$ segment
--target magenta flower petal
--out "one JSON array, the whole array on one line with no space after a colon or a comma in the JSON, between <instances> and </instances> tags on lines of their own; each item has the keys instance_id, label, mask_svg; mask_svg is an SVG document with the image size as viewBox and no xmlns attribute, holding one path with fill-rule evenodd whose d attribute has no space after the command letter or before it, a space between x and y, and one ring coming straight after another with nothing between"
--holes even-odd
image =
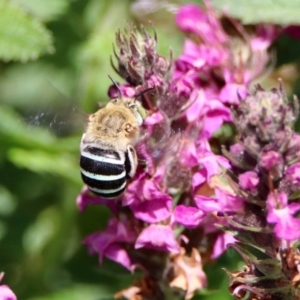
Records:
<instances>
[{"instance_id":1,"label":"magenta flower petal","mask_svg":"<svg viewBox=\"0 0 300 300\"><path fill-rule=\"evenodd\" d=\"M283 169L283 159L281 155L278 152L274 151L269 151L264 153L263 153L261 157L260 166L267 170L271 170L273 167L282 166Z\"/></svg>"},{"instance_id":2,"label":"magenta flower petal","mask_svg":"<svg viewBox=\"0 0 300 300\"><path fill-rule=\"evenodd\" d=\"M102 262L104 254L105 256L108 250L111 245L121 243L133 243L136 238L136 234L134 230L125 222L120 221L115 218L111 219L107 228L103 231L94 233L86 237L82 242L87 245L90 253L91 254L97 253L99 255L99 259L100 263Z\"/></svg>"},{"instance_id":3,"label":"magenta flower petal","mask_svg":"<svg viewBox=\"0 0 300 300\"><path fill-rule=\"evenodd\" d=\"M217 258L227 250L227 245L236 241L234 237L231 234L227 233L220 233L218 237L214 244L213 252L211 256L212 259L216 259Z\"/></svg>"},{"instance_id":4,"label":"magenta flower petal","mask_svg":"<svg viewBox=\"0 0 300 300\"><path fill-rule=\"evenodd\" d=\"M157 113L154 113L148 116L147 117L143 123L143 124L148 126L152 126L163 121L164 119L161 113L159 112L155 112Z\"/></svg>"},{"instance_id":5,"label":"magenta flower petal","mask_svg":"<svg viewBox=\"0 0 300 300\"><path fill-rule=\"evenodd\" d=\"M200 195L196 195L194 198L196 204L199 209L207 213L218 211L222 210L220 204L217 199L210 197Z\"/></svg>"},{"instance_id":6,"label":"magenta flower petal","mask_svg":"<svg viewBox=\"0 0 300 300\"><path fill-rule=\"evenodd\" d=\"M209 197L200 195L195 195L194 199L198 208L207 213L212 212L235 212L240 211L243 207L243 199L238 197L234 195L232 195L218 188L215 188L216 198Z\"/></svg>"},{"instance_id":7,"label":"magenta flower petal","mask_svg":"<svg viewBox=\"0 0 300 300\"><path fill-rule=\"evenodd\" d=\"M195 207L189 207L182 205L178 205L174 210L174 217L176 222L182 225L187 228L194 228L200 225L201 223L204 219L206 215L204 212Z\"/></svg>"},{"instance_id":8,"label":"magenta flower petal","mask_svg":"<svg viewBox=\"0 0 300 300\"><path fill-rule=\"evenodd\" d=\"M207 101L205 94L202 90L199 90L197 94L193 93L190 99L192 101L192 105L186 110L185 114L189 122L192 122L198 120L203 108L205 101Z\"/></svg>"},{"instance_id":9,"label":"magenta flower petal","mask_svg":"<svg viewBox=\"0 0 300 300\"><path fill-rule=\"evenodd\" d=\"M129 270L132 271L134 270L135 266L134 266L130 257L128 254L127 250L116 244L111 244L113 245L108 246L105 253L105 256L111 260L119 264L120 264Z\"/></svg>"},{"instance_id":10,"label":"magenta flower petal","mask_svg":"<svg viewBox=\"0 0 300 300\"><path fill-rule=\"evenodd\" d=\"M225 102L223 103L237 104L240 102L240 98L245 98L247 94L246 86L236 83L232 82L227 84L221 89L219 96L220 101Z\"/></svg>"},{"instance_id":11,"label":"magenta flower petal","mask_svg":"<svg viewBox=\"0 0 300 300\"><path fill-rule=\"evenodd\" d=\"M293 217L290 210L290 207L287 207L283 209L274 210L274 211L269 213L267 218L268 222L272 223L276 222L275 228L275 232L278 237L287 240L291 241L296 240L300 238L300 219L298 218ZM300 204L297 209L300 210Z\"/></svg>"},{"instance_id":12,"label":"magenta flower petal","mask_svg":"<svg viewBox=\"0 0 300 300\"><path fill-rule=\"evenodd\" d=\"M0 300L17 300L17 297L16 296L12 291L7 285L0 285Z\"/></svg>"},{"instance_id":13,"label":"magenta flower petal","mask_svg":"<svg viewBox=\"0 0 300 300\"><path fill-rule=\"evenodd\" d=\"M126 193L123 199L123 205L125 206L129 205L136 218L144 221L150 223L154 223L159 222L168 218L171 214L172 198L166 193L162 191L154 180L161 177L160 170L158 170L159 173L155 174L153 178L148 179L148 175L144 173L140 176L133 182L129 185Z\"/></svg>"},{"instance_id":14,"label":"magenta flower petal","mask_svg":"<svg viewBox=\"0 0 300 300\"><path fill-rule=\"evenodd\" d=\"M222 172L222 168L226 169L230 169L230 165L228 161L225 157L217 155L211 152L207 152L204 157L199 160L200 162L205 168L207 175L207 180L209 181L212 176L219 174Z\"/></svg>"},{"instance_id":15,"label":"magenta flower petal","mask_svg":"<svg viewBox=\"0 0 300 300\"><path fill-rule=\"evenodd\" d=\"M183 54L182 54L177 62L177 63L182 65L177 65L178 68L182 71L186 69L187 68L194 67L195 69L199 69L205 65L206 61L204 57L202 57L199 46L193 41L189 39L187 39L184 44ZM183 67L182 63L185 65L185 67ZM185 64L187 64L190 66L186 66Z\"/></svg>"},{"instance_id":16,"label":"magenta flower petal","mask_svg":"<svg viewBox=\"0 0 300 300\"><path fill-rule=\"evenodd\" d=\"M259 178L256 172L250 171L249 171L239 175L238 180L239 178L239 183L240 187L246 191L250 191L254 190L257 186L259 182Z\"/></svg>"},{"instance_id":17,"label":"magenta flower petal","mask_svg":"<svg viewBox=\"0 0 300 300\"><path fill-rule=\"evenodd\" d=\"M130 207L136 218L149 223L156 223L166 219L170 216L171 212L170 212L172 205L172 198L167 195L165 195L160 198L155 199L151 200L147 200L139 202L134 202Z\"/></svg>"},{"instance_id":18,"label":"magenta flower petal","mask_svg":"<svg viewBox=\"0 0 300 300\"><path fill-rule=\"evenodd\" d=\"M135 244L135 249L144 248L142 247L153 249L165 251L173 253L180 253L180 247L175 237L172 229L168 226L157 224L151 224L142 231L138 237Z\"/></svg>"},{"instance_id":19,"label":"magenta flower petal","mask_svg":"<svg viewBox=\"0 0 300 300\"><path fill-rule=\"evenodd\" d=\"M294 214L300 211L300 204L298 203L288 204L288 200L287 196L283 191L279 194L275 194L273 193L269 194L267 201L268 206L268 210L267 221L270 223L275 224L275 232L278 237L290 241L292 241L300 238L300 219L294 217Z\"/></svg>"},{"instance_id":20,"label":"magenta flower petal","mask_svg":"<svg viewBox=\"0 0 300 300\"><path fill-rule=\"evenodd\" d=\"M238 212L242 210L244 206L244 199L239 197L235 195L233 195L219 188L215 188L215 190L216 198L217 198L220 205L221 211L226 212Z\"/></svg>"},{"instance_id":21,"label":"magenta flower petal","mask_svg":"<svg viewBox=\"0 0 300 300\"><path fill-rule=\"evenodd\" d=\"M224 122L227 122L232 121L230 109L224 105L224 104L217 100L210 100L208 105L207 106L204 125L203 130L206 134L207 138L208 138L212 137L213 133L219 129Z\"/></svg>"},{"instance_id":22,"label":"magenta flower petal","mask_svg":"<svg viewBox=\"0 0 300 300\"><path fill-rule=\"evenodd\" d=\"M81 192L78 196L76 200L76 203L78 208L80 212L82 212L90 205L99 205L99 204L107 206L111 211L115 213L119 210L117 206L116 201L105 199L95 195L90 192L88 188L85 185Z\"/></svg>"},{"instance_id":23,"label":"magenta flower petal","mask_svg":"<svg viewBox=\"0 0 300 300\"><path fill-rule=\"evenodd\" d=\"M198 165L198 155L195 143L193 142L195 141L188 141L186 142L185 142L180 153L180 161L184 167L193 167Z\"/></svg>"},{"instance_id":24,"label":"magenta flower petal","mask_svg":"<svg viewBox=\"0 0 300 300\"><path fill-rule=\"evenodd\" d=\"M197 172L193 175L192 184L194 189L196 190L200 185L206 181L206 172L200 172L203 170L201 170Z\"/></svg>"},{"instance_id":25,"label":"magenta flower petal","mask_svg":"<svg viewBox=\"0 0 300 300\"><path fill-rule=\"evenodd\" d=\"M285 179L289 184L291 186L295 186L295 188L299 187L300 181L300 163L298 162L299 163L295 163L290 166L289 166L285 172Z\"/></svg>"},{"instance_id":26,"label":"magenta flower petal","mask_svg":"<svg viewBox=\"0 0 300 300\"><path fill-rule=\"evenodd\" d=\"M181 30L191 32L197 33L197 30L195 25L200 23L202 21L207 21L207 17L206 15L201 8L195 5L191 4L181 7L181 8L176 17L176 20L177 24ZM206 28L203 29L203 31L208 30L209 27L206 24Z\"/></svg>"},{"instance_id":27,"label":"magenta flower petal","mask_svg":"<svg viewBox=\"0 0 300 300\"><path fill-rule=\"evenodd\" d=\"M176 16L176 22L179 28L184 31L194 33L203 37L206 38L207 42L213 43L220 42L225 42L227 38L223 30L219 21L212 11L208 8L205 13L198 5L188 4L181 7L181 8Z\"/></svg>"}]
</instances>

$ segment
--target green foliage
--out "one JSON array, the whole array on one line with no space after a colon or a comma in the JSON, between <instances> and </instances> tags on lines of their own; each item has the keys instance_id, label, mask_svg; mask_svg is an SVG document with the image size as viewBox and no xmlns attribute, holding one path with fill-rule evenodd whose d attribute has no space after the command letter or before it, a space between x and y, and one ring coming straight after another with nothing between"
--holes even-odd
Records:
<instances>
[{"instance_id":1,"label":"green foliage","mask_svg":"<svg viewBox=\"0 0 300 300\"><path fill-rule=\"evenodd\" d=\"M271 23L284 25L291 24L300 24L299 13L300 1L298 0L287 1L283 0L254 0L250 1L246 0L211 0L210 2L212 6L219 10L225 11L229 15L240 19L246 24L254 24L263 22L267 23Z\"/></svg>"},{"instance_id":2,"label":"green foliage","mask_svg":"<svg viewBox=\"0 0 300 300\"><path fill-rule=\"evenodd\" d=\"M54 20L66 13L69 7L70 1L68 0L54 0L48 1L47 6L43 1L37 0L11 0L11 2L12 2L19 6L26 12L31 15L32 15L37 18L41 21L46 22Z\"/></svg>"},{"instance_id":3,"label":"green foliage","mask_svg":"<svg viewBox=\"0 0 300 300\"><path fill-rule=\"evenodd\" d=\"M37 58L42 54L46 52L52 53L53 49L51 33L36 19L27 14L16 5L6 0L0 0L0 7L0 59L7 61L13 60L20 61L26 61Z\"/></svg>"}]
</instances>

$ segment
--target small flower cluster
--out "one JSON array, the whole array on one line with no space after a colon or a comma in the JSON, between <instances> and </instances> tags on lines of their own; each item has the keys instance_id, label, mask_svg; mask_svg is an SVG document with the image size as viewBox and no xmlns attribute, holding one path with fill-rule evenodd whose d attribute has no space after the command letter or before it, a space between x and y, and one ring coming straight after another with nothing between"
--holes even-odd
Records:
<instances>
[{"instance_id":1,"label":"small flower cluster","mask_svg":"<svg viewBox=\"0 0 300 300\"><path fill-rule=\"evenodd\" d=\"M91 254L98 254L101 264L105 256L132 271L139 267L144 273L144 277L131 287L115 295L131 299L163 299L164 291L169 287L185 291L185 299L190 299L195 291L206 286L207 280L203 268L204 264L216 258L225 251L227 244L234 241L231 234L225 233L215 226L215 222L228 227L228 216L243 211L245 204L244 197L228 184L223 182L224 170L230 169L230 162L223 156L217 155L211 150L210 140L218 129L226 122L233 121L229 105L237 105L241 100L237 95L245 95L249 84L262 73L269 61L267 49L278 33L275 26L258 25L251 34L247 33L237 21L224 17L235 37L226 31L222 21L208 6L203 10L194 5L186 5L179 10L176 19L179 28L192 35L186 41L183 54L174 62L158 54L156 50L157 38L150 36L144 29L140 34L133 26L126 31L117 33L116 38L119 51L114 51L117 62L115 69L128 83L120 86L123 95L129 97L140 94L142 103L149 113L142 127L141 139L136 146L140 159L147 162L145 167L140 166L134 178L121 198L112 201L91 195L86 187L76 200L81 212L90 204L103 204L108 206L114 215L105 230L91 234L84 241ZM257 185L255 178L241 178L245 185ZM112 98L118 95L115 87L110 87L109 94ZM290 170L292 178L296 171Z\"/></svg>"},{"instance_id":2,"label":"small flower cluster","mask_svg":"<svg viewBox=\"0 0 300 300\"><path fill-rule=\"evenodd\" d=\"M240 252L247 263L244 271L231 274L230 286L232 294L238 298L242 297L247 292L257 299L299 299L300 294L297 288L300 282L299 253L294 242L300 238L300 219L298 215L300 211L299 195L300 147L300 135L293 132L293 125L296 120L298 111L298 99L294 100L294 108L288 102L281 87L267 92L257 85L256 91L242 100L235 112L235 123L239 132L237 143L231 146L229 151L223 151L232 163L231 178L236 178L234 185L245 205L242 213L228 217L229 227L233 230L239 243L233 246ZM261 252L262 257L258 260L251 252L254 247Z\"/></svg>"}]
</instances>

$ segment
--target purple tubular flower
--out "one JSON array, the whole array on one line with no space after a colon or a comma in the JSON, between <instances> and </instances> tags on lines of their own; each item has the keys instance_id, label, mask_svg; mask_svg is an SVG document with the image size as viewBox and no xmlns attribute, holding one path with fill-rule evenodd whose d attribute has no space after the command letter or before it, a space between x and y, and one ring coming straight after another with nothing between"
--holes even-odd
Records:
<instances>
[{"instance_id":1,"label":"purple tubular flower","mask_svg":"<svg viewBox=\"0 0 300 300\"><path fill-rule=\"evenodd\" d=\"M198 208L207 213L212 212L232 212L232 211L236 212L240 211L243 207L243 199L234 195L232 195L228 193L223 190L216 188L215 187L216 198L208 197L200 195L196 195L195 197L195 201Z\"/></svg>"},{"instance_id":2,"label":"purple tubular flower","mask_svg":"<svg viewBox=\"0 0 300 300\"><path fill-rule=\"evenodd\" d=\"M249 171L239 175L239 184L242 189L246 191L251 191L255 190L259 182L258 174L257 173L252 171Z\"/></svg>"},{"instance_id":3,"label":"purple tubular flower","mask_svg":"<svg viewBox=\"0 0 300 300\"><path fill-rule=\"evenodd\" d=\"M177 223L187 228L194 228L200 225L201 223L204 219L206 215L204 212L195 207L188 207L183 205L179 205L175 208L174 213L174 218Z\"/></svg>"},{"instance_id":4,"label":"purple tubular flower","mask_svg":"<svg viewBox=\"0 0 300 300\"><path fill-rule=\"evenodd\" d=\"M88 188L85 186L82 190L81 192L78 196L76 200L77 206L80 212L82 212L86 209L88 205L96 205L101 204L106 206L109 207L112 212L117 213L118 209L116 202L111 201L107 199L102 198L98 196L92 195Z\"/></svg>"},{"instance_id":5,"label":"purple tubular flower","mask_svg":"<svg viewBox=\"0 0 300 300\"><path fill-rule=\"evenodd\" d=\"M7 285L0 285L0 300L17 300L17 297L16 296L12 291Z\"/></svg>"},{"instance_id":6,"label":"purple tubular flower","mask_svg":"<svg viewBox=\"0 0 300 300\"><path fill-rule=\"evenodd\" d=\"M274 151L270 151L263 153L261 156L260 163L260 167L261 167L270 172L270 177L271 175L274 180L276 180L282 177L282 175L284 167L284 161L282 157L278 152Z\"/></svg>"},{"instance_id":7,"label":"purple tubular flower","mask_svg":"<svg viewBox=\"0 0 300 300\"><path fill-rule=\"evenodd\" d=\"M216 259L217 258L227 250L228 244L232 244L236 242L235 238L230 234L228 233L223 233L221 234L220 234L215 242L213 250L211 257L212 259Z\"/></svg>"},{"instance_id":8,"label":"purple tubular flower","mask_svg":"<svg viewBox=\"0 0 300 300\"><path fill-rule=\"evenodd\" d=\"M172 200L171 196L161 190L158 185L153 179L149 179L146 173L142 174L133 182L128 186L127 192L123 199L123 205L128 205L136 218L149 223L156 223L164 220L170 217L171 212Z\"/></svg>"},{"instance_id":9,"label":"purple tubular flower","mask_svg":"<svg viewBox=\"0 0 300 300\"><path fill-rule=\"evenodd\" d=\"M300 163L298 162L297 162L288 167L285 172L284 177L284 185L285 187L290 189L292 193L293 192L297 192L299 190L300 180Z\"/></svg>"},{"instance_id":10,"label":"purple tubular flower","mask_svg":"<svg viewBox=\"0 0 300 300\"><path fill-rule=\"evenodd\" d=\"M300 295L298 288L300 277L298 244L300 239L299 166L299 158L300 140L298 135L293 132L293 126L297 116L297 100L294 98L294 106L289 103L282 88L266 91L261 87L257 86L255 92L242 100L234 112L235 123L238 129L237 144L233 145L228 152L224 149L224 153L232 163L232 167L228 174L232 182L232 187L244 204L240 212L228 215L226 219L229 224L227 228L229 232L233 232L238 242L231 246L240 252L247 265L244 270L230 273L230 291L235 297L240 298L247 293L249 299L298 299ZM256 248L257 254L251 251Z\"/></svg>"},{"instance_id":11,"label":"purple tubular flower","mask_svg":"<svg viewBox=\"0 0 300 300\"><path fill-rule=\"evenodd\" d=\"M278 194L271 193L267 199L268 211L267 220L269 223L276 224L274 229L277 236L285 240L291 241L296 240L300 238L300 218L295 218L294 215L300 212L300 203L294 203L288 204L288 199L286 193L282 192Z\"/></svg>"},{"instance_id":12,"label":"purple tubular flower","mask_svg":"<svg viewBox=\"0 0 300 300\"><path fill-rule=\"evenodd\" d=\"M207 42L211 43L226 42L227 37L216 17L212 11L213 10L206 11L201 9L198 5L189 4L182 7L179 11L176 17L176 22L180 29L186 32L193 33L200 36L205 38Z\"/></svg>"},{"instance_id":13,"label":"purple tubular flower","mask_svg":"<svg viewBox=\"0 0 300 300\"><path fill-rule=\"evenodd\" d=\"M136 249L142 248L146 248L158 250L165 251L172 253L180 253L180 247L174 235L173 229L169 225L151 224L142 231L138 237L135 244Z\"/></svg>"},{"instance_id":14,"label":"purple tubular flower","mask_svg":"<svg viewBox=\"0 0 300 300\"><path fill-rule=\"evenodd\" d=\"M134 267L132 263L129 255L126 249L123 245L124 243L133 244L137 236L134 230L130 227L128 222L122 222L114 218L110 220L107 229L101 232L97 232L92 234L84 239L83 243L87 245L89 249L90 254L98 253L99 257L99 262L102 263L104 255L105 256L119 263L128 269L132 271Z\"/></svg>"},{"instance_id":15,"label":"purple tubular flower","mask_svg":"<svg viewBox=\"0 0 300 300\"><path fill-rule=\"evenodd\" d=\"M0 300L17 300L17 298L16 296L12 291L7 285L0 285ZM1 274L0 272L0 280L1 282L4 275L3 271Z\"/></svg>"},{"instance_id":16,"label":"purple tubular flower","mask_svg":"<svg viewBox=\"0 0 300 300\"><path fill-rule=\"evenodd\" d=\"M181 89L192 104L185 114L189 123L200 119L209 139L224 122L232 121L228 105L237 105L246 94L247 89L252 80L262 74L269 61L267 49L278 35L278 27L271 25L257 25L250 34L235 20L222 16L229 21L226 28L209 5L205 3L205 10L193 4L184 5L176 15L176 21L179 28L191 35L184 44L183 53L176 61L173 79L186 87ZM196 90L199 94L194 95Z\"/></svg>"}]
</instances>

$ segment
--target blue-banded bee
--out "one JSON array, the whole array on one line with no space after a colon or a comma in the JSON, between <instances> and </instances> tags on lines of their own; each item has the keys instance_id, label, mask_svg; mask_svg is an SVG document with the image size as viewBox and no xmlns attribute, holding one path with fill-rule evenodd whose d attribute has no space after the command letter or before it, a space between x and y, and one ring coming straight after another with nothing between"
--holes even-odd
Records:
<instances>
[{"instance_id":1,"label":"blue-banded bee","mask_svg":"<svg viewBox=\"0 0 300 300\"><path fill-rule=\"evenodd\" d=\"M111 100L105 107L100 109L89 117L86 131L82 136L80 148L81 152L80 163L81 171L81 175L84 182L92 192L105 198L115 198L123 193L126 188L127 178L132 178L135 174L138 163L137 155L134 146L138 139L140 131L140 127L146 115L145 111L137 100L133 98L121 97Z\"/></svg>"}]
</instances>

